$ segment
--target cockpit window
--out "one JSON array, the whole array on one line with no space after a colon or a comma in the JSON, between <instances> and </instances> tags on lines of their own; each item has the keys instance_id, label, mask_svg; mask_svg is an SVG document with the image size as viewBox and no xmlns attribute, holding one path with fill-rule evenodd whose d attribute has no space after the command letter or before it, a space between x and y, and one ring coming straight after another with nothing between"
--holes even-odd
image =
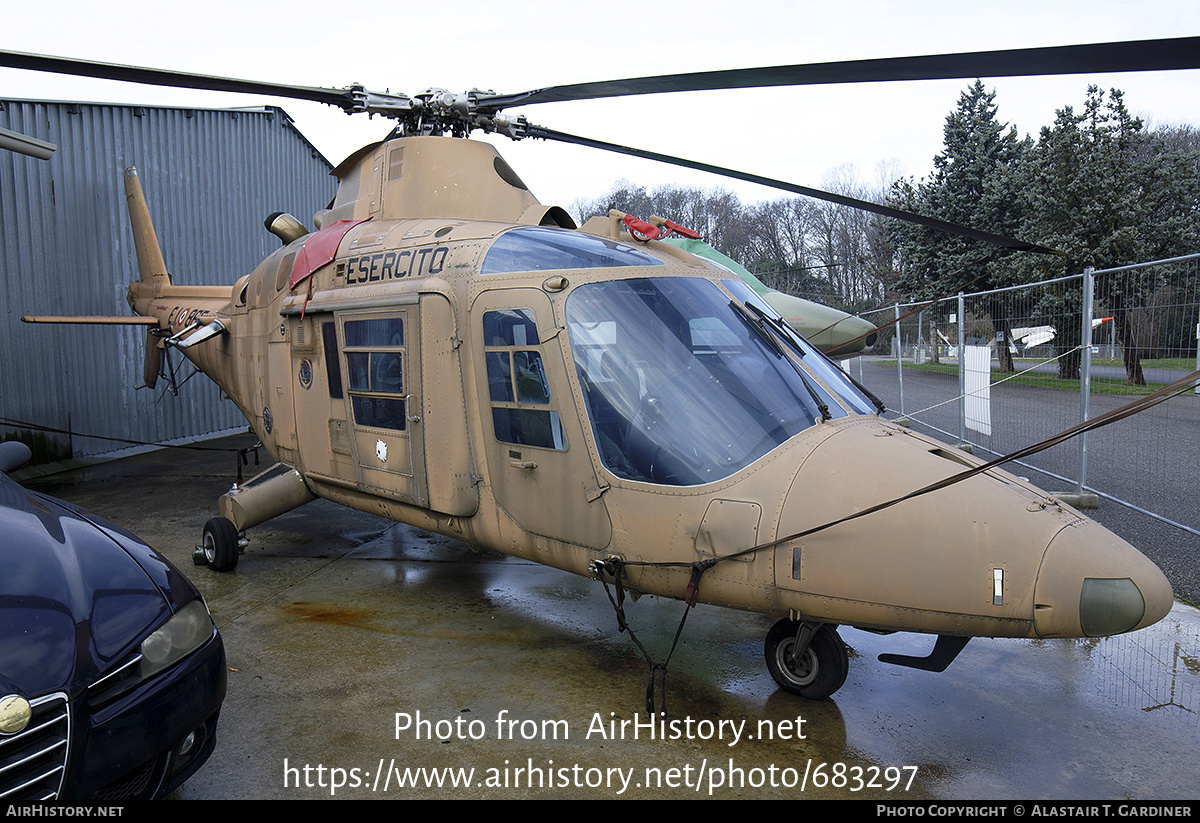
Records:
<instances>
[{"instance_id":1,"label":"cockpit window","mask_svg":"<svg viewBox=\"0 0 1200 823\"><path fill-rule=\"evenodd\" d=\"M495 240L486 255L481 268L481 274L617 267L664 265L661 261L635 248L598 237L569 230L537 227L512 229Z\"/></svg>"},{"instance_id":2,"label":"cockpit window","mask_svg":"<svg viewBox=\"0 0 1200 823\"><path fill-rule=\"evenodd\" d=\"M566 449L559 413L552 406L549 384L542 364L538 333L533 313L528 308L485 312L483 316L485 359L495 435L500 442L559 450Z\"/></svg>"},{"instance_id":3,"label":"cockpit window","mask_svg":"<svg viewBox=\"0 0 1200 823\"><path fill-rule=\"evenodd\" d=\"M872 414L875 410L870 400L864 396L860 390L839 366L822 354L811 344L788 326L779 313L773 308L745 282L739 279L721 283L745 304L756 306L762 313L775 318L777 329L790 336L793 346L802 352L805 357L805 364L827 385L832 389L855 411L862 414Z\"/></svg>"},{"instance_id":4,"label":"cockpit window","mask_svg":"<svg viewBox=\"0 0 1200 823\"><path fill-rule=\"evenodd\" d=\"M763 329L758 327L711 281L686 278L624 280L589 284L576 288L567 299L566 314L571 348L601 460L610 471L623 479L677 486L697 485L717 481L745 467L824 417L844 417L848 412L820 382Z\"/></svg>"}]
</instances>

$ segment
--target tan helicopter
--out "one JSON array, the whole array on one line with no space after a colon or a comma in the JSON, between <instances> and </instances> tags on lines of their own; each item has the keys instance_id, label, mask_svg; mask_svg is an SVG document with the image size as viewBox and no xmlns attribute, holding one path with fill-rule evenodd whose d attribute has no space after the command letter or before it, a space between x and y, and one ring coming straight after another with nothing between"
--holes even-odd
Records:
<instances>
[{"instance_id":1,"label":"tan helicopter","mask_svg":"<svg viewBox=\"0 0 1200 823\"><path fill-rule=\"evenodd\" d=\"M231 397L279 465L220 498L220 516L205 524L199 558L219 571L235 567L248 529L318 497L640 592L780 615L766 639L766 664L781 688L811 698L827 697L844 683L849 660L836 626L938 635L929 658L885 656L889 662L941 671L973 636L1029 638L1098 636L1144 628L1168 614L1172 589L1159 569L1133 547L1023 480L994 468L892 506L878 505L981 465L977 458L884 420L881 405L792 329L748 284L724 268L647 234L680 228L664 218L644 223L615 211L575 228L563 209L540 204L492 146L462 138L473 128L579 143L714 169L554 132L498 115L516 104L664 91L830 81L831 71L851 79L1112 70L1117 53L1126 69L1194 66L1197 39L910 59L813 67L799 66L558 87L517 95L431 91L415 98L252 84L254 89L391 115L402 121L396 136L358 151L334 170L341 184L331 207L316 214L314 232L285 214L270 223L284 245L230 288L177 286L167 272L135 171L126 171L126 185L141 274L126 295L136 318L91 318L149 326L145 379L153 385L164 348L177 348ZM3 65L210 88L241 82L0 52ZM858 205L1018 248L1038 247L856 201Z\"/></svg>"}]
</instances>

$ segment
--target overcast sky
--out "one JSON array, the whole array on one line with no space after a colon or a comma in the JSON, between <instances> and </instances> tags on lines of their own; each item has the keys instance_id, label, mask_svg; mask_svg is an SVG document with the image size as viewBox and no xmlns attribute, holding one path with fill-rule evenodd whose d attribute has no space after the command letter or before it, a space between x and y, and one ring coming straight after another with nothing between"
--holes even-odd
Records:
<instances>
[{"instance_id":1,"label":"overcast sky","mask_svg":"<svg viewBox=\"0 0 1200 823\"><path fill-rule=\"evenodd\" d=\"M372 89L414 94L431 85L460 91L476 87L510 93L551 85L667 73L824 61L1200 35L1200 5L1194 0L1164 0L1137 3L1112 0L1004 0L1000 2L889 0L716 2L708 1L635 3L367 0L352 2L224 2L188 3L57 0L6 6L0 44L6 49L292 84L341 87L357 81ZM508 111L550 128L820 187L840 170L851 169L866 183L887 173L924 177L941 145L944 119L970 81L953 80L679 94L539 105ZM388 132L388 122L301 101L165 89L0 69L0 97L223 107L271 103L286 109L306 136L333 162ZM542 202L569 207L577 198L600 196L621 178L649 187L670 183L734 189L746 203L783 196L769 189L578 147L490 137ZM985 80L996 93L1001 119L1034 136L1064 104L1081 108L1088 83L1124 89L1129 109L1152 123L1200 123L1200 71Z\"/></svg>"}]
</instances>

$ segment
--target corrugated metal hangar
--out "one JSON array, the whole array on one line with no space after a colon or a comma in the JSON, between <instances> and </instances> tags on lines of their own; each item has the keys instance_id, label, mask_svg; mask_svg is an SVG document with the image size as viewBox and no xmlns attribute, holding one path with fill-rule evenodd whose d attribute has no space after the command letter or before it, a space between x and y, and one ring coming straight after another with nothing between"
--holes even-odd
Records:
<instances>
[{"instance_id":1,"label":"corrugated metal hangar","mask_svg":"<svg viewBox=\"0 0 1200 823\"><path fill-rule=\"evenodd\" d=\"M210 110L0 99L0 128L58 146L49 160L0 149L0 286L4 298L0 323L0 439L22 439L34 449L35 462L89 457L130 448L130 442L177 442L244 427L246 422L208 379L185 382L174 397L161 379L154 390L136 388L141 382L145 330L127 326L33 325L20 322L21 315L130 315L124 293L138 271L123 186L123 169L137 167L168 267L176 284L231 285L277 247L280 241L262 227L266 215L283 210L306 222L332 199L336 186L331 165L297 130L281 108ZM179 369L180 380L192 371L186 361Z\"/></svg>"}]
</instances>

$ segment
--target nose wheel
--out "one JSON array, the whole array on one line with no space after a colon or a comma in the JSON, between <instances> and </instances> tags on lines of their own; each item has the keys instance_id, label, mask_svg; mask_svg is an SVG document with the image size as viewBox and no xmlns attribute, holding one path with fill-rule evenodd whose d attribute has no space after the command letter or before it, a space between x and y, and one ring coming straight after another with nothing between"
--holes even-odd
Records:
<instances>
[{"instance_id":1,"label":"nose wheel","mask_svg":"<svg viewBox=\"0 0 1200 823\"><path fill-rule=\"evenodd\" d=\"M811 699L822 699L830 696L843 685L847 675L849 662L846 648L833 625L791 620L786 618L777 622L768 633L765 642L765 656L768 669L781 689Z\"/></svg>"},{"instance_id":2,"label":"nose wheel","mask_svg":"<svg viewBox=\"0 0 1200 823\"><path fill-rule=\"evenodd\" d=\"M231 571L236 567L240 552L239 536L236 527L225 517L217 517L209 520L204 526L201 546L197 547L193 557L195 565L207 565L217 572Z\"/></svg>"}]
</instances>

